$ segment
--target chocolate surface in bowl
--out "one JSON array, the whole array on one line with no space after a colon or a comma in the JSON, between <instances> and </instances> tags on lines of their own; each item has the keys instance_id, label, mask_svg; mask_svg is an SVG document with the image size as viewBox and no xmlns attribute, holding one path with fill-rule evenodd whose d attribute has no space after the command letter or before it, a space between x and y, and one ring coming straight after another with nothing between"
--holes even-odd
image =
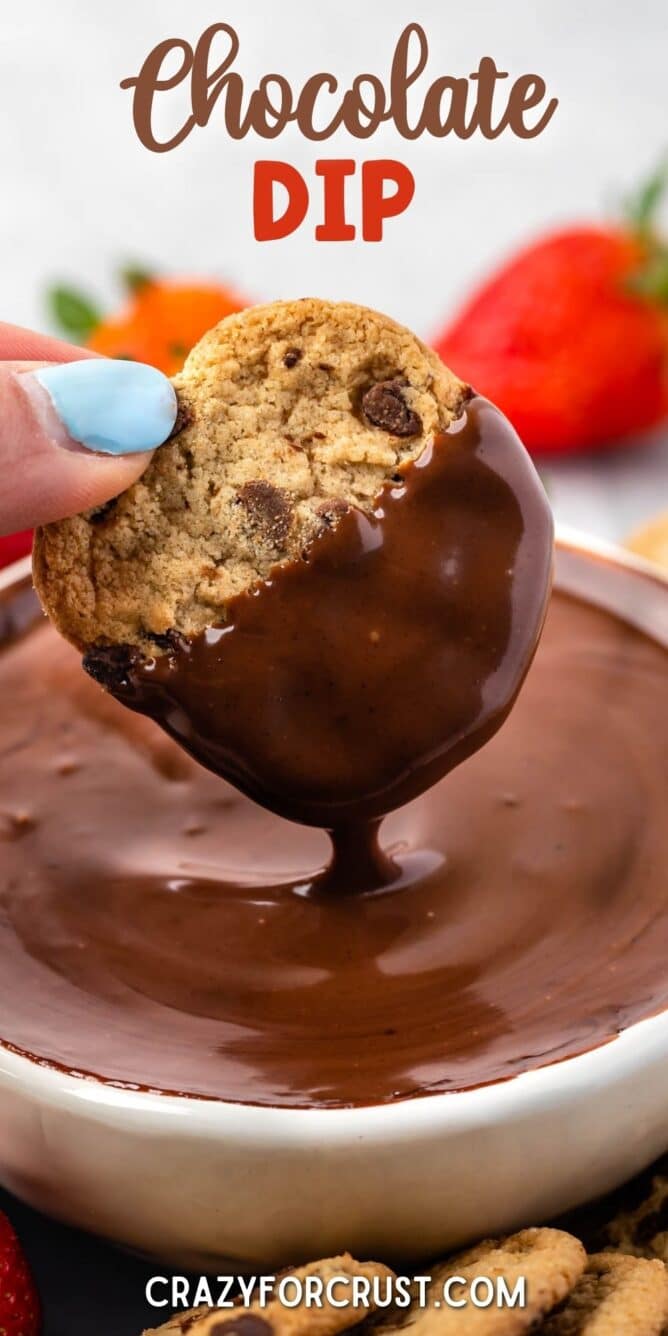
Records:
<instances>
[{"instance_id":1,"label":"chocolate surface in bowl","mask_svg":"<svg viewBox=\"0 0 668 1336\"><path fill-rule=\"evenodd\" d=\"M325 836L271 816L200 768L146 720L125 711L82 675L77 657L41 619L24 631L26 590L5 594L3 621L9 635L0 657L3 709L0 727L0 1010L4 1042L41 1060L112 1081L238 1101L291 1106L360 1105L484 1084L586 1050L667 1005L665 900L668 697L665 584L609 563L565 549L541 647L510 719L488 746L426 794L385 820L381 843L403 870L398 882L373 894L316 900L303 892L329 855Z\"/></svg>"}]
</instances>

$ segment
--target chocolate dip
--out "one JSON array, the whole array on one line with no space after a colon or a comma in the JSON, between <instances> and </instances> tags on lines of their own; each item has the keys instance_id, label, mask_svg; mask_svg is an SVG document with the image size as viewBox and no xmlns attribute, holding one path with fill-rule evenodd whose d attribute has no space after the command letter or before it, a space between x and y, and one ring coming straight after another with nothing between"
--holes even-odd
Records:
<instances>
[{"instance_id":1,"label":"chocolate dip","mask_svg":"<svg viewBox=\"0 0 668 1336\"><path fill-rule=\"evenodd\" d=\"M147 719L126 710L82 674L77 656L38 615L30 628L26 590L4 600L5 647L0 654L0 1030L4 1042L45 1062L124 1084L272 1105L323 1106L361 1105L488 1083L591 1048L630 1024L667 1006L668 728L668 589L657 580L562 550L544 634L523 690L504 727L476 755L382 823L381 844L397 872L392 883L354 896L313 894L314 875L329 862L327 835L272 815L198 765Z\"/></svg>"}]
</instances>

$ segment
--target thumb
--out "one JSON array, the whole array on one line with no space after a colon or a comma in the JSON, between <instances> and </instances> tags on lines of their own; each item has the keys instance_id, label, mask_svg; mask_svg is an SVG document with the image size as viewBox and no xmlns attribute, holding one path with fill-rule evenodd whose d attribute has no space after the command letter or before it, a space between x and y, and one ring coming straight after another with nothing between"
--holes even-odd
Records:
<instances>
[{"instance_id":1,"label":"thumb","mask_svg":"<svg viewBox=\"0 0 668 1336\"><path fill-rule=\"evenodd\" d=\"M0 535L52 521L104 503L136 481L147 466L151 452L171 434L177 415L176 394L169 380L158 370L142 363L96 358L63 363L0 362Z\"/></svg>"}]
</instances>

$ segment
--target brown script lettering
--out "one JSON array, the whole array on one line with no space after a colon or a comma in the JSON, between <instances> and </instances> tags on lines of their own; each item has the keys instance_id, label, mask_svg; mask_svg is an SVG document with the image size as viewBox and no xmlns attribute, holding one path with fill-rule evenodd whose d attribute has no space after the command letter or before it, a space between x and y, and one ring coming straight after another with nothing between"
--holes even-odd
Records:
<instances>
[{"instance_id":1,"label":"brown script lettering","mask_svg":"<svg viewBox=\"0 0 668 1336\"><path fill-rule=\"evenodd\" d=\"M219 102L227 136L238 141L252 132L262 139L276 139L291 122L311 141L324 141L342 127L357 140L369 139L383 122L392 122L401 136L412 141L427 133L438 139L450 134L465 140L476 132L492 140L507 130L524 139L535 138L547 127L558 105L558 98L547 99L546 82L536 74L524 73L509 84L510 73L498 69L492 57L482 56L477 69L467 76L440 75L425 89L419 114L410 118L407 95L425 73L430 52L426 32L417 22L406 25L395 47L387 88L378 74L362 73L342 92L334 74L322 71L309 77L297 93L281 73L266 73L248 94L242 76L234 67L241 47L236 31L227 23L210 24L194 47L183 38L168 38L158 43L146 58L138 74L121 80L122 89L133 89L133 121L141 144L153 152L166 152L181 145L195 127L206 127ZM154 109L158 95L166 96L190 80L190 111L169 138L159 139L154 126Z\"/></svg>"}]
</instances>

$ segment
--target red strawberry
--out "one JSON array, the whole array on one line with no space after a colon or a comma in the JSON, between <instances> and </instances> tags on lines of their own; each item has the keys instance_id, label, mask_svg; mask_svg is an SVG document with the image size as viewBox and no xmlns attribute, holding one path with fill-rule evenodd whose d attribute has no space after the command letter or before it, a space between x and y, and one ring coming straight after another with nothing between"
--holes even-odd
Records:
<instances>
[{"instance_id":1,"label":"red strawberry","mask_svg":"<svg viewBox=\"0 0 668 1336\"><path fill-rule=\"evenodd\" d=\"M668 414L668 249L651 231L651 217L664 184L664 173L652 180L629 209L628 223L617 227L584 226L553 233L523 250L475 293L434 345L445 362L505 411L526 445L533 453L568 452L603 447L661 422Z\"/></svg>"},{"instance_id":2,"label":"red strawberry","mask_svg":"<svg viewBox=\"0 0 668 1336\"><path fill-rule=\"evenodd\" d=\"M38 1336L41 1329L41 1308L34 1281L24 1254L12 1225L4 1214L0 1212L0 1336Z\"/></svg>"},{"instance_id":3,"label":"red strawberry","mask_svg":"<svg viewBox=\"0 0 668 1336\"><path fill-rule=\"evenodd\" d=\"M0 569L30 552L32 544L32 531L22 531L22 532L6 536L0 538Z\"/></svg>"}]
</instances>

